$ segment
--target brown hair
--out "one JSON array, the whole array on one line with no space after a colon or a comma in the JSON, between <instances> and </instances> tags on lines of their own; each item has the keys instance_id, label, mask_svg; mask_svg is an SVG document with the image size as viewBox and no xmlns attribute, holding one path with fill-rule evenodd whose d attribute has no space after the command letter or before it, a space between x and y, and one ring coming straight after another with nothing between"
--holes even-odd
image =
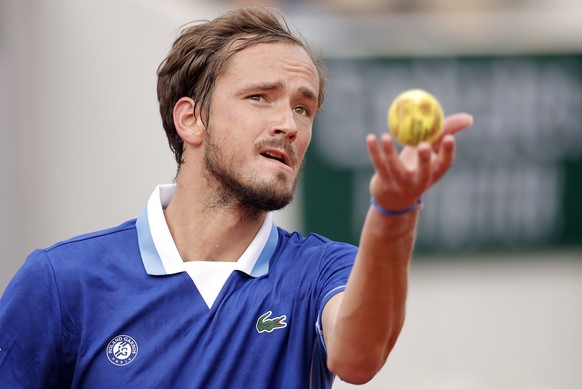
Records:
<instances>
[{"instance_id":1,"label":"brown hair","mask_svg":"<svg viewBox=\"0 0 582 389\"><path fill-rule=\"evenodd\" d=\"M195 102L195 110L199 109L204 124L208 126L211 99L215 83L228 59L238 51L255 44L280 41L286 41L298 45L306 50L312 59L317 69L319 77L319 86L318 107L322 105L325 92L325 69L320 59L314 57L305 41L292 33L280 12L270 8L254 6L239 8L229 12L211 21L198 22L183 29L174 43L168 55L160 65L157 72L158 77L157 90L160 112L164 129L179 168L182 162L183 142L177 133L173 119L173 109L178 100L183 97L191 97Z\"/></svg>"}]
</instances>

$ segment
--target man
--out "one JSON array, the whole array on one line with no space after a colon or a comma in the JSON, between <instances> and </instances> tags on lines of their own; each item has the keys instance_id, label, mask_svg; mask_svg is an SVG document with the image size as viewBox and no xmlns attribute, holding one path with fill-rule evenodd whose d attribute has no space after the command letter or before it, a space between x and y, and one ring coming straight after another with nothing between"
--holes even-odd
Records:
<instances>
[{"instance_id":1,"label":"man","mask_svg":"<svg viewBox=\"0 0 582 389\"><path fill-rule=\"evenodd\" d=\"M182 32L158 71L158 95L163 124L179 167L175 185L157 187L139 218L112 229L78 237L32 253L9 285L0 303L0 387L40 387L239 388L329 388L335 375L350 383L366 383L381 369L403 326L409 260L412 254L421 195L443 175L454 159L454 133L470 125L469 115L458 115L447 118L444 137L431 147L425 143L398 154L388 133L379 141L371 135L366 140L375 173L370 182L371 204L363 229L359 248L311 234L306 237L275 227L270 212L290 203L310 139L313 120L324 98L324 72L302 41L293 35L275 12L260 8L242 8L206 23L192 25Z\"/></svg>"}]
</instances>

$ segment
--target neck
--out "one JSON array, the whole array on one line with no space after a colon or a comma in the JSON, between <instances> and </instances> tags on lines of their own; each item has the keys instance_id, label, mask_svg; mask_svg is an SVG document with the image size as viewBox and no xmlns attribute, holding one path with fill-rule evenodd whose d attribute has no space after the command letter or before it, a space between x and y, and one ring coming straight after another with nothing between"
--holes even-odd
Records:
<instances>
[{"instance_id":1,"label":"neck","mask_svg":"<svg viewBox=\"0 0 582 389\"><path fill-rule=\"evenodd\" d=\"M184 261L237 261L244 252L256 235L265 220L267 212L249 209L217 196L208 186L191 183L178 179L175 192L165 212L166 220L179 253Z\"/></svg>"}]
</instances>

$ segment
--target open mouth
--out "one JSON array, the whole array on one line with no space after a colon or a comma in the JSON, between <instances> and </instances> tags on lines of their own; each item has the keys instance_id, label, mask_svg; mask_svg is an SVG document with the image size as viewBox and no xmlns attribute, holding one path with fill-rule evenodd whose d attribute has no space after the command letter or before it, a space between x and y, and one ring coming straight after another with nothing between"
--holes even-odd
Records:
<instances>
[{"instance_id":1,"label":"open mouth","mask_svg":"<svg viewBox=\"0 0 582 389\"><path fill-rule=\"evenodd\" d=\"M268 152L263 152L259 154L263 156L263 157L276 160L288 166L289 166L289 164L286 160L285 156L283 154L275 152L276 151L266 151Z\"/></svg>"}]
</instances>

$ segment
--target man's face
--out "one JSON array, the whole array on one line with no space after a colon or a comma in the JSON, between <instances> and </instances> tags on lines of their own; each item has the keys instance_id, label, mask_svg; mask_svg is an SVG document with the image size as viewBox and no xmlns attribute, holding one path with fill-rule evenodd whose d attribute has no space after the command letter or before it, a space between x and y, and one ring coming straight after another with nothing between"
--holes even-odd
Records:
<instances>
[{"instance_id":1,"label":"man's face","mask_svg":"<svg viewBox=\"0 0 582 389\"><path fill-rule=\"evenodd\" d=\"M218 198L225 203L234 203L251 209L264 211L280 209L291 201L302 166L305 153L310 141L313 122L318 105L319 80L317 70L306 52L299 46L289 43L277 42L257 44L244 49L234 54L228 61L222 73L217 79L211 103L210 117L205 144L204 164L207 171L219 184Z\"/></svg>"}]
</instances>

